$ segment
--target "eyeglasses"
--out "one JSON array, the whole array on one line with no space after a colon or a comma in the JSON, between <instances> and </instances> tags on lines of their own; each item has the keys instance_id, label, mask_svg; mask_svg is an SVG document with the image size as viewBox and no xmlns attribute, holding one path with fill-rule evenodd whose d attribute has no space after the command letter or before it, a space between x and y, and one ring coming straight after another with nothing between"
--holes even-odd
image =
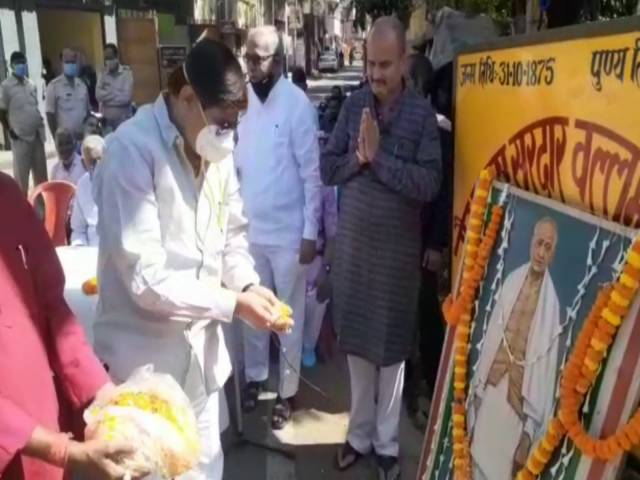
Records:
<instances>
[{"instance_id":1,"label":"eyeglasses","mask_svg":"<svg viewBox=\"0 0 640 480\"><path fill-rule=\"evenodd\" d=\"M274 54L273 54L262 56L258 54L245 54L243 57L246 63L255 65L259 65L274 57Z\"/></svg>"}]
</instances>

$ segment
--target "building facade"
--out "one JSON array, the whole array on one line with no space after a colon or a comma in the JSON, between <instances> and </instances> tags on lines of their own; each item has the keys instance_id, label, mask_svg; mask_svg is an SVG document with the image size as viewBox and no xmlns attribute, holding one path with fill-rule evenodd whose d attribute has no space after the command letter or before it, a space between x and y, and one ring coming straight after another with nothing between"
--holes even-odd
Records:
<instances>
[{"instance_id":1,"label":"building facade","mask_svg":"<svg viewBox=\"0 0 640 480\"><path fill-rule=\"evenodd\" d=\"M122 61L133 69L135 81L134 100L138 105L152 101L165 85L169 70L203 33L224 41L239 55L243 55L248 29L263 24L275 24L283 34L288 56L288 65L303 65L310 74L316 69L319 52L326 45L335 45L345 41L344 16L341 6L347 0L0 0L0 82L9 74L9 56L18 49L26 54L31 78L37 86L42 110L44 110L44 94L47 82L61 73L60 54L63 48L70 47L78 50L83 65L92 66L95 71L101 71L104 61L103 50L105 42L118 44ZM8 145L0 130L0 148Z\"/></svg>"}]
</instances>

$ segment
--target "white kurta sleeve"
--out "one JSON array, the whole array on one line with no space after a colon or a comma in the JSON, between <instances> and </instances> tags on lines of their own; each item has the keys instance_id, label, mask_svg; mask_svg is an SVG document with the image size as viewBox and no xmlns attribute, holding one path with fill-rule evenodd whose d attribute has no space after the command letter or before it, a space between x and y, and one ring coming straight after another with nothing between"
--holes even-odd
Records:
<instances>
[{"instance_id":1,"label":"white kurta sleeve","mask_svg":"<svg viewBox=\"0 0 640 480\"><path fill-rule=\"evenodd\" d=\"M109 236L105 243L110 251L104 253L114 262L133 299L141 308L153 311L169 319L177 318L182 320L209 319L231 322L237 301L237 294L225 288L213 286L194 277L193 273L172 268L167 264L167 255L163 245L163 233L160 226L158 204L156 200L153 170L151 159L147 159L138 151L116 138L112 138L106 148L97 203L103 226L99 234Z\"/></svg>"},{"instance_id":2,"label":"white kurta sleeve","mask_svg":"<svg viewBox=\"0 0 640 480\"><path fill-rule=\"evenodd\" d=\"M239 291L250 284L259 284L259 277L254 268L254 262L249 253L247 236L248 222L243 213L243 204L240 192L240 188L235 169L231 166L226 188L227 194L226 200L228 212L228 218L225 248L223 254L223 272L222 276L223 282L227 287L235 291Z\"/></svg>"},{"instance_id":3,"label":"white kurta sleeve","mask_svg":"<svg viewBox=\"0 0 640 480\"><path fill-rule=\"evenodd\" d=\"M303 238L311 240L317 239L321 214L322 192L322 184L319 169L319 144L317 134L316 112L309 101L299 106L294 114L292 131L293 135L293 147L295 159L299 167L300 176L304 184L305 203L304 208L304 223Z\"/></svg>"}]
</instances>

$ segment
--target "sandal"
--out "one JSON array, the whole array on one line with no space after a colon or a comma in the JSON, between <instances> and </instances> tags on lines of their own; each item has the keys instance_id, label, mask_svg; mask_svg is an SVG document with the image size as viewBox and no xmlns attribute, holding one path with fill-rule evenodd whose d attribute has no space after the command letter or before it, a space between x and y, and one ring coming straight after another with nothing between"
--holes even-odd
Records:
<instances>
[{"instance_id":1,"label":"sandal","mask_svg":"<svg viewBox=\"0 0 640 480\"><path fill-rule=\"evenodd\" d=\"M242 409L244 413L251 413L257 408L258 404L258 398L263 388L262 382L248 382L245 387L242 394Z\"/></svg>"},{"instance_id":2,"label":"sandal","mask_svg":"<svg viewBox=\"0 0 640 480\"><path fill-rule=\"evenodd\" d=\"M363 454L359 452L347 441L340 447L337 453L337 465L338 469L342 471L346 471L358 462L363 456Z\"/></svg>"},{"instance_id":3,"label":"sandal","mask_svg":"<svg viewBox=\"0 0 640 480\"><path fill-rule=\"evenodd\" d=\"M282 430L287 424L291 420L293 411L292 400L294 399L284 399L278 396L275 403L274 408L273 406L271 425L273 430Z\"/></svg>"},{"instance_id":4,"label":"sandal","mask_svg":"<svg viewBox=\"0 0 640 480\"><path fill-rule=\"evenodd\" d=\"M397 457L385 456L377 456L377 464L378 480L400 480L400 468Z\"/></svg>"}]
</instances>

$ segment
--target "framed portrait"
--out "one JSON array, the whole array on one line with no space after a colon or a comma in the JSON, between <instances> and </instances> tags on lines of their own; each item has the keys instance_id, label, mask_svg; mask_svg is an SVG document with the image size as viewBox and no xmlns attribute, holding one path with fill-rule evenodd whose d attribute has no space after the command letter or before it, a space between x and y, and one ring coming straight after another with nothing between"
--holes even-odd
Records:
<instances>
[{"instance_id":1,"label":"framed portrait","mask_svg":"<svg viewBox=\"0 0 640 480\"><path fill-rule=\"evenodd\" d=\"M504 217L484 278L481 282L473 315L467 371L467 423L474 480L512 480L542 437L549 421L557 413L560 375L600 288L618 278L637 231L505 184L494 183L489 202L504 204ZM640 322L638 318L639 302L636 298L618 333L594 385L584 403L582 418L588 433L599 437L612 434L627 421L637 406L640 389ZM453 329L449 329L443 355L426 438L422 478L428 480L453 479L451 404L453 400ZM583 456L566 437L555 452L540 478L548 480L563 479L614 479L620 470L623 458L605 464Z\"/></svg>"}]
</instances>

